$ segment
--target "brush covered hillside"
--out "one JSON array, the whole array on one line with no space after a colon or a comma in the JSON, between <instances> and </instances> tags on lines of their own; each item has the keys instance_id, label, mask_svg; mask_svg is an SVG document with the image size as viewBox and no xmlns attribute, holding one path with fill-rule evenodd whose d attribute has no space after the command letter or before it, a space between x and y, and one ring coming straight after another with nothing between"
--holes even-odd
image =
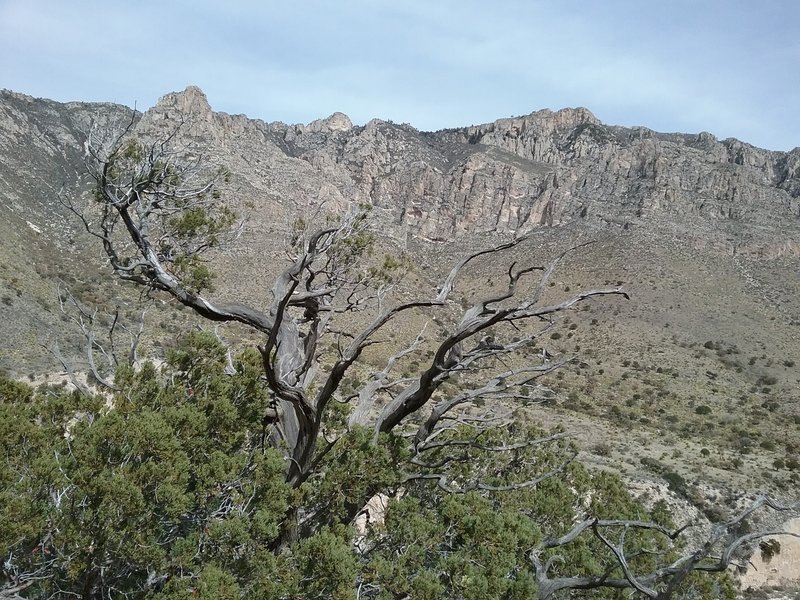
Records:
<instances>
[{"instance_id":1,"label":"brush covered hillside","mask_svg":"<svg viewBox=\"0 0 800 600\"><path fill-rule=\"evenodd\" d=\"M139 292L113 281L97 240L91 238L58 198L91 205L91 188L83 166L88 136L128 127L148 139L176 128L204 164L225 166L232 175L224 198L245 220L241 236L212 257L216 298L267 305L272 276L282 267L284 244L294 226L346 210L352 203L369 205L379 235L377 253L405 257L410 271L395 292L397 300L429 295L460 256L532 231L533 237L511 250L474 261L459 282L457 302L427 325L431 337L471 299L504 285L508 264L542 265L567 248L593 241L568 254L548 286L546 297L555 300L581 289L621 285L631 298L602 298L583 303L538 340L534 353L571 358L569 364L545 381L529 404L530 414L545 425L561 423L576 435L584 460L623 473L631 485L656 496L667 484L682 510L713 513L719 505L734 506L743 495L762 490L789 497L800 489L800 150L773 153L733 139L717 140L712 134L671 134L605 125L584 108L548 111L432 133L377 119L357 127L341 112L303 126L271 123L213 111L199 88L167 95L143 115L114 104L58 103L4 91L0 100L0 367L17 377L36 379L61 369L51 349L78 365L85 340L58 303L67 288L83 304L134 317ZM179 332L195 326L191 316L159 298L161 309L148 311L142 352L158 358ZM389 332L396 341L412 339L431 316L422 314ZM230 327L224 337L236 341L239 331Z\"/></svg>"}]
</instances>

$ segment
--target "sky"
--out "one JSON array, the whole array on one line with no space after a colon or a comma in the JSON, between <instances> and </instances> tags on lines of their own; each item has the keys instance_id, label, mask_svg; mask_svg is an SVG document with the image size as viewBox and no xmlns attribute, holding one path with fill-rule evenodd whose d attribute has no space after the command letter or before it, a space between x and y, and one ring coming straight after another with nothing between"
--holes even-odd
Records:
<instances>
[{"instance_id":1,"label":"sky","mask_svg":"<svg viewBox=\"0 0 800 600\"><path fill-rule=\"evenodd\" d=\"M800 2L793 0L401 0L295 0L291 2L183 0L0 0L0 88L56 100L111 101L147 110L161 95L198 84L215 110L271 121L306 123L340 110L360 125L375 117L430 130L483 123L544 108L586 107L606 124L647 127L661 132L710 132L720 138L734 137L771 150L789 150L800 145Z\"/></svg>"}]
</instances>

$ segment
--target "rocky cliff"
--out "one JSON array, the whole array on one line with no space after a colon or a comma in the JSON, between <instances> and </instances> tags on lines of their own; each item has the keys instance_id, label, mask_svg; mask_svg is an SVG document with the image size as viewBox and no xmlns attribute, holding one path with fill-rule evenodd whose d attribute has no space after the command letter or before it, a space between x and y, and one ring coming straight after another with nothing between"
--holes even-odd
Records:
<instances>
[{"instance_id":1,"label":"rocky cliff","mask_svg":"<svg viewBox=\"0 0 800 600\"><path fill-rule=\"evenodd\" d=\"M583 219L630 225L687 219L717 228L795 229L800 221L800 148L788 153L763 150L734 139L720 141L709 134L660 134L644 128L626 128L603 125L586 109L547 110L486 124L436 132L420 132L412 127L374 119L361 128L340 112L304 126L269 123L212 111L204 94L194 86L165 96L135 126L141 132L167 131L184 119L186 132L215 160L227 163L247 189L279 204L368 202L390 214L391 222L420 236L447 240L469 231L511 232ZM17 199L43 195L41 183L70 183L80 174L83 145L91 128L121 127L132 116L128 108L108 104L56 103L4 91L0 97L0 151L4 159L0 192L5 206Z\"/></svg>"},{"instance_id":2,"label":"rocky cliff","mask_svg":"<svg viewBox=\"0 0 800 600\"><path fill-rule=\"evenodd\" d=\"M227 197L248 219L239 243L215 259L224 295L241 298L263 297L263 290L254 288L280 243L289 222L315 205L336 213L353 202L371 204L390 243L445 260L455 249L441 244L450 241L462 248L480 242L475 236L505 236L535 228L569 237L589 233L594 237L633 235L623 250L643 257L641 249L664 248L650 259L655 263L680 251L722 257L761 260L793 260L800 252L800 148L790 152L770 152L733 139L719 141L709 134L663 134L644 129L603 125L587 109L542 110L531 115L430 133L376 119L357 127L342 112L306 125L271 123L213 111L201 89L190 87L182 92L168 94L143 115L116 104L58 103L6 91L0 95L0 297L16 318L0 323L0 334L17 342L16 358L0 360L17 368L42 352L38 344L63 320L54 303L53 283L59 278L100 295L114 296L115 290L96 291L104 278L101 252L58 200L59 192L89 199L83 164L87 138L130 127L134 134L153 139L179 129L185 146L207 163L227 165L235 179ZM758 280L764 264L728 263L766 301L778 306L789 321L800 317L784 299L792 295L785 284ZM631 250L634 237L641 250Z\"/></svg>"},{"instance_id":3,"label":"rocky cliff","mask_svg":"<svg viewBox=\"0 0 800 600\"><path fill-rule=\"evenodd\" d=\"M340 112L307 125L269 123L213 112L201 90L191 87L183 92L165 96L141 118L140 129L173 125L178 118L189 118L192 134L233 170L246 192L273 209L324 202L335 209L351 202L369 202L383 213L396 236L414 235L433 240L449 240L469 232L518 232L541 226L556 226L581 219L594 226L668 228L698 240L709 240L724 251L768 255L797 252L800 214L800 147L789 153L763 150L733 139L720 141L709 134L660 134L644 128L626 128L603 125L587 109L542 110L523 117L497 120L493 123L437 132L420 132L410 126L377 120L356 127Z\"/></svg>"}]
</instances>

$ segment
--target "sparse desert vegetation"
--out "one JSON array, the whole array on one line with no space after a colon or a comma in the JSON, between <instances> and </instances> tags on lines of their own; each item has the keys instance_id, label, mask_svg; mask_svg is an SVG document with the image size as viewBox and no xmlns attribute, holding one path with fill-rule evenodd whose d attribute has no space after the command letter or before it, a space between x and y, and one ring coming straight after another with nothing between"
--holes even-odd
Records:
<instances>
[{"instance_id":1,"label":"sparse desert vegetation","mask_svg":"<svg viewBox=\"0 0 800 600\"><path fill-rule=\"evenodd\" d=\"M670 530L692 519L720 522L744 508L756 491L791 499L800 484L799 344L800 308L795 256L774 254L763 230L732 220L718 222L698 206L692 216L631 208L610 190L589 194L574 173L597 178L596 163L545 162L504 149L491 128L426 134L385 122L345 130L306 132L215 117L208 108L190 141L205 144L216 135L229 141L219 153L231 170L214 168L233 194L232 208L250 216L226 243L206 243L234 224L209 193L197 213L185 204L147 225L159 251L149 256L132 236L111 252L81 231L80 216L103 231L91 182L76 174L60 203L37 178L10 180L31 198L48 197L47 205L17 203L0 226L0 309L14 317L3 321L4 411L34 437L30 448L6 430L6 451L16 462L2 474L8 499L57 483L41 506L7 503L8 521L33 524L7 543L24 545L28 574L49 568L44 551L57 553L66 578L90 597L111 578L137 593L163 591L181 585L269 594L351 597L354 577L364 584L364 598L391 593L430 597L480 595L487 586L519 599L541 592L563 572L546 558L585 512L602 521L642 517ZM88 393L76 394L50 374L35 393L13 379L42 383L43 374L65 367L85 368L87 346L102 356L112 324L135 332L143 303L150 306L136 351L164 366L125 371L125 360L77 383ZM545 204L516 205L514 224L475 204L451 218L432 191L473 178L463 191L465 207L487 186L496 185L500 173L511 173L531 196L572 191L536 223L529 221ZM95 479L127 485L129 508L102 522L102 535L117 540L114 574L91 569L107 549L66 536L48 540L56 522L78 529L99 518L116 485L101 489L88 484ZM629 144L623 130L569 121L590 118L575 110L558 117L572 124L548 138L554 153L586 143ZM311 250L313 220L295 214L306 210L341 233L348 198L363 198L361 208L371 224L318 240L326 251ZM384 530L377 524L354 555L352 525L367 501L380 493L393 499ZM421 299L429 303L375 329L375 339L357 341L374 316L366 308L401 306ZM609 553L602 562L573 562L596 578L620 559L597 534L577 549L577 555ZM146 139L187 96L204 111L200 90L187 90L140 119ZM347 140L394 166L381 176L362 158L343 159ZM486 331L467 327L511 307L510 286L521 313ZM448 401L489 383L457 412L453 427L441 427ZM699 582L707 599L732 595L732 578ZM652 543L673 559L703 536L676 547L637 531L637 544ZM689 140L652 137L670 151L701 160ZM401 182L425 181L405 207L393 204ZM487 561L480 544L493 545L499 573L474 572L474 564ZM281 361L298 349L309 353L291 382ZM142 526L147 538L134 545L136 505L155 517ZM121 387L104 400L96 394L116 368ZM120 146L120 162L144 159L143 145ZM173 198L180 171L163 171L164 198ZM333 273L336 289L353 286L344 297L314 286ZM749 239L759 250L733 253L728 240ZM537 285L542 269L569 247L576 247ZM308 415L300 409L294 434L280 419L308 404ZM305 253L313 258L283 278L274 278ZM458 257L473 258L450 282L447 273ZM105 200L127 189L115 174ZM63 512L60 498L69 498L87 511ZM195 441L181 428L192 422L203 431ZM330 146L341 154L329 161L314 153ZM122 285L109 274L113 269L141 286ZM299 332L275 329L276 313ZM474 255L479 248L505 245L508 251ZM637 559L637 569L652 573L656 563ZM318 329L333 313L343 326ZM16 111L25 102L7 94L4 101ZM416 382L431 394L399 391ZM333 385L312 382L311 366ZM738 172L748 182L761 180L743 166ZM104 447L102 439L116 439L124 450ZM512 452L506 463L496 458L498 447ZM160 214L160 200L139 215ZM771 186L759 198L787 193ZM523 121L532 130L546 114ZM88 120L80 106L69 119ZM311 202L325 192L325 210ZM34 151L17 161L42 161ZM765 557L779 548L765 540ZM228 440L218 455L213 439ZM770 523L746 520L755 530ZM213 283L213 302L202 297ZM452 181L436 179L448 168ZM393 564L399 553L412 562ZM535 306L556 309L527 314Z\"/></svg>"}]
</instances>

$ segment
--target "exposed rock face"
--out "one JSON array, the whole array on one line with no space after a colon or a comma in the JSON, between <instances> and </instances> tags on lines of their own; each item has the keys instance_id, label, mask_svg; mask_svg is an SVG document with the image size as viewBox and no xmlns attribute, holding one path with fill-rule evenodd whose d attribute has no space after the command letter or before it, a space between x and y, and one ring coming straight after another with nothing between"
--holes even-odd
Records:
<instances>
[{"instance_id":1,"label":"exposed rock face","mask_svg":"<svg viewBox=\"0 0 800 600\"><path fill-rule=\"evenodd\" d=\"M526 116L431 134L376 119L356 128L341 112L305 125L270 124L212 111L202 90L193 86L180 93L167 94L142 117L136 128L151 135L168 130L184 119L189 137L207 154L230 167L253 201L265 202L269 211L325 201L339 209L351 201L366 202L380 208L397 235L407 232L441 241L472 231L515 232L582 219L596 224L689 226L704 236L717 237L726 250L770 255L796 252L800 205L800 148L790 153L764 151L734 139L718 141L712 135L660 134L647 129L604 126L587 109L542 110ZM0 142L9 176L19 171L13 167L21 145L37 147L32 160L51 170L56 154L74 173L91 122L119 123L130 111L111 105L59 104L5 92L0 103L3 136ZM20 193L20 186L8 180L2 191L6 199Z\"/></svg>"},{"instance_id":2,"label":"exposed rock face","mask_svg":"<svg viewBox=\"0 0 800 600\"><path fill-rule=\"evenodd\" d=\"M800 210L797 186L797 151L789 154L760 150L734 140L718 141L709 135L665 135L646 130L602 126L585 108L555 112L543 111L518 119L504 119L491 124L423 136L409 129L371 122L357 138L348 141L343 157L355 179L362 181L360 191L375 204L394 210L396 220L432 237L448 238L470 230L519 231L542 225L553 225L588 217L618 224L686 220L700 227L702 221L716 221L712 228L723 230L744 226L773 227L778 220L796 227ZM350 158L353 147L360 148L354 160Z\"/></svg>"},{"instance_id":3,"label":"exposed rock face","mask_svg":"<svg viewBox=\"0 0 800 600\"><path fill-rule=\"evenodd\" d=\"M482 233L503 235L572 223L592 231L633 229L692 249L770 259L800 255L800 148L788 153L762 150L733 139L720 141L709 134L659 134L647 129L606 126L584 108L539 112L486 124L430 133L376 119L357 127L341 112L305 125L271 123L213 111L201 89L192 86L182 92L168 94L142 116L114 104L58 103L9 92L0 92L0 237L6 274L0 273L0 293L11 298L29 293L52 300L49 280L71 270L70 260L84 266L87 257L102 259L97 248L85 240L78 221L57 200L59 188L77 196L86 182L83 162L88 132L120 131L129 125L144 138L159 139L182 123L180 134L187 150L209 163L226 165L235 176L228 199L250 216L239 244L220 257L219 272L233 295L250 288L260 272L257 259L242 268L233 264L243 256L264 257L277 248L289 222L314 205L336 213L354 202L371 204L385 234L406 245L411 239L445 241ZM0 332L15 336L37 320L38 309L31 304L14 323L6 323ZM14 274L13 265L32 263L35 270Z\"/></svg>"},{"instance_id":4,"label":"exposed rock face","mask_svg":"<svg viewBox=\"0 0 800 600\"><path fill-rule=\"evenodd\" d=\"M661 134L645 129L604 126L585 108L545 111L482 125L429 133L375 119L363 127L354 127L347 116L339 112L306 125L271 124L212 111L202 90L193 86L180 93L167 94L142 117L136 128L154 134L185 119L189 135L217 160L227 163L246 185L277 200L305 205L326 196L338 202L365 201L386 210L394 224L431 238L448 239L468 231L516 231L588 217L613 222L642 223L672 217L716 221L723 226L796 227L800 210L800 148L789 153L765 151L733 139L719 141L709 134ZM61 104L5 92L0 100L1 148L4 158L4 199L20 194L20 182L10 180L25 165L41 163L42 169L53 169L55 156L74 171L91 125L103 127L129 119L130 110L113 105Z\"/></svg>"},{"instance_id":5,"label":"exposed rock face","mask_svg":"<svg viewBox=\"0 0 800 600\"><path fill-rule=\"evenodd\" d=\"M800 148L788 153L762 150L733 139L720 141L709 134L660 134L644 128L626 128L603 125L585 108L538 112L493 123L431 133L375 119L358 128L341 112L305 125L270 124L211 111L203 92L192 86L183 92L165 95L142 119L140 128L172 126L178 118L189 118L192 137L206 145L215 159L229 166L256 200L267 203L269 209L305 206L322 201L337 209L352 201L369 203L380 209L395 236L410 234L442 241L470 232L518 232L541 226L554 226L579 219L597 225L672 227L679 237L691 229L689 237L731 253L758 253L768 256L796 253L800 208Z\"/></svg>"},{"instance_id":6,"label":"exposed rock face","mask_svg":"<svg viewBox=\"0 0 800 600\"><path fill-rule=\"evenodd\" d=\"M306 127L304 131L311 133L320 133L343 132L349 131L353 126L348 116L340 112L336 112L325 119L315 120Z\"/></svg>"}]
</instances>

